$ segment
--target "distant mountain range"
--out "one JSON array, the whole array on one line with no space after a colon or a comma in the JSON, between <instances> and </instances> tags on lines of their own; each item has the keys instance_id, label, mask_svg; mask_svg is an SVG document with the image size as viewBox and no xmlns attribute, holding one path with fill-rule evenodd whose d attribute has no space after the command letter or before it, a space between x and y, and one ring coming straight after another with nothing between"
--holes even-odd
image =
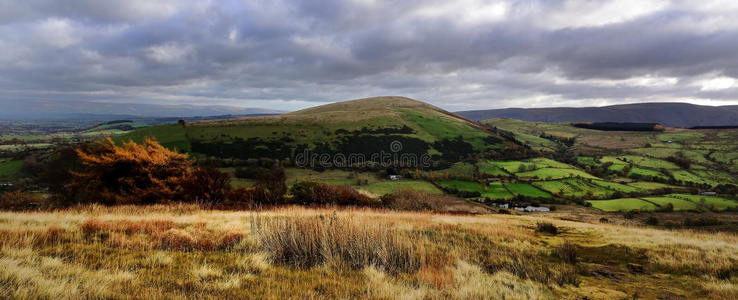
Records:
<instances>
[{"instance_id":1,"label":"distant mountain range","mask_svg":"<svg viewBox=\"0 0 738 300\"><path fill-rule=\"evenodd\" d=\"M670 127L717 126L738 125L738 106L705 106L682 103L643 103L639 104L632 104L597 107L573 108L515 108L465 111L455 112L457 114L476 121L498 118L508 118L536 122L640 122L657 123Z\"/></svg>"},{"instance_id":2,"label":"distant mountain range","mask_svg":"<svg viewBox=\"0 0 738 300\"><path fill-rule=\"evenodd\" d=\"M29 118L69 118L80 117L105 118L128 117L182 117L228 115L267 115L284 113L284 111L258 108L247 108L227 106L168 105L146 104L106 103L79 101L19 100L0 100L0 118L10 119Z\"/></svg>"}]
</instances>

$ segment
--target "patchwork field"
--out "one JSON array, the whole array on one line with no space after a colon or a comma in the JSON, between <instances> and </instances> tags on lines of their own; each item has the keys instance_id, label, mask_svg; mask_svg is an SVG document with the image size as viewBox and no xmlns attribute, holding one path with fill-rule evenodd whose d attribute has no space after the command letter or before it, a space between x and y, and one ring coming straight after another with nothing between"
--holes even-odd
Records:
<instances>
[{"instance_id":1,"label":"patchwork field","mask_svg":"<svg viewBox=\"0 0 738 300\"><path fill-rule=\"evenodd\" d=\"M664 196L654 197L630 198L607 200L600 200L588 201L594 207L606 211L629 211L635 209L646 211L662 209L671 203L675 211L700 210L711 210L715 209L720 210L724 210L727 208L734 208L738 207L738 202L720 197L683 194L670 194ZM651 205L640 203L642 202L646 202ZM638 206L643 204L643 208Z\"/></svg>"},{"instance_id":2,"label":"patchwork field","mask_svg":"<svg viewBox=\"0 0 738 300\"><path fill-rule=\"evenodd\" d=\"M667 175L661 173L661 169L666 169L673 173L676 180L692 182L699 184L708 184L714 186L722 183L737 184L735 172L738 172L738 165L732 163L738 158L738 129L708 130L691 130L675 128L668 128L663 132L598 131L573 127L568 123L541 123L520 121L503 118L483 121L487 124L522 135L537 135L545 134L557 137L576 138L576 142L573 148L580 152L579 163L596 167L608 162L614 164L608 168L619 173L629 162L637 166L626 175L656 176L662 180L669 179ZM684 170L672 162L666 161L668 157L679 157L691 161L690 170ZM531 146L540 146L540 143L532 142ZM599 156L599 162L593 158ZM549 147L549 151L556 150Z\"/></svg>"},{"instance_id":3,"label":"patchwork field","mask_svg":"<svg viewBox=\"0 0 738 300\"><path fill-rule=\"evenodd\" d=\"M586 201L594 207L600 209L604 211L633 211L631 210L649 211L653 210L657 207L654 204L637 198L622 198L624 199L604 200L596 200Z\"/></svg>"},{"instance_id":4,"label":"patchwork field","mask_svg":"<svg viewBox=\"0 0 738 300\"><path fill-rule=\"evenodd\" d=\"M455 188L460 190L471 191L476 191L481 193L481 197L483 198L487 197L493 199L508 199L514 197L500 182L492 183L486 186L486 191L485 186L479 183L465 181L455 180L451 180L449 181L439 181L438 184L444 187Z\"/></svg>"},{"instance_id":5,"label":"patchwork field","mask_svg":"<svg viewBox=\"0 0 738 300\"><path fill-rule=\"evenodd\" d=\"M683 210L691 210L697 208L697 204L691 201L684 200L670 197L645 197L644 200L654 203L660 207L666 207L669 203L673 205L674 210L678 211Z\"/></svg>"},{"instance_id":6,"label":"patchwork field","mask_svg":"<svg viewBox=\"0 0 738 300\"><path fill-rule=\"evenodd\" d=\"M590 194L595 197L605 197L611 195L613 191L583 179L571 178L573 179L566 179L554 181L542 181L534 182L533 185L541 189L549 192L555 195L562 196L573 196L578 197L587 196Z\"/></svg>"},{"instance_id":7,"label":"patchwork field","mask_svg":"<svg viewBox=\"0 0 738 300\"><path fill-rule=\"evenodd\" d=\"M528 183L505 183L504 186L511 192L516 195L521 195L529 197L540 198L547 198L552 197L552 194L542 190Z\"/></svg>"},{"instance_id":8,"label":"patchwork field","mask_svg":"<svg viewBox=\"0 0 738 300\"><path fill-rule=\"evenodd\" d=\"M418 180L401 180L397 181L391 181L377 182L365 185L355 187L360 190L365 190L375 195L381 196L382 195L391 193L399 189L408 189L433 194L442 194L444 193L429 182Z\"/></svg>"},{"instance_id":9,"label":"patchwork field","mask_svg":"<svg viewBox=\"0 0 738 300\"><path fill-rule=\"evenodd\" d=\"M709 207L714 206L721 210L730 207L738 207L738 201L733 200L729 200L724 198L713 196L696 195L684 194L671 194L666 196L690 201L694 203L703 203Z\"/></svg>"},{"instance_id":10,"label":"patchwork field","mask_svg":"<svg viewBox=\"0 0 738 300\"><path fill-rule=\"evenodd\" d=\"M649 190L653 190L667 188L676 189L680 189L680 187L675 186L656 182L640 181L633 181L635 182L631 182L627 183L628 186L632 186L640 189Z\"/></svg>"},{"instance_id":11,"label":"patchwork field","mask_svg":"<svg viewBox=\"0 0 738 300\"><path fill-rule=\"evenodd\" d=\"M595 179L598 178L583 171L576 169L569 169L547 168L542 168L531 171L522 172L514 173L519 177L523 178L528 177L550 180L553 179L558 179L576 177Z\"/></svg>"},{"instance_id":12,"label":"patchwork field","mask_svg":"<svg viewBox=\"0 0 738 300\"><path fill-rule=\"evenodd\" d=\"M598 180L594 180L591 182L599 186L612 190L618 191L624 193L636 192L640 191L640 188L633 186L613 182Z\"/></svg>"},{"instance_id":13,"label":"patchwork field","mask_svg":"<svg viewBox=\"0 0 738 300\"><path fill-rule=\"evenodd\" d=\"M671 169L679 169L679 167L673 163L664 160L640 156L627 155L623 156L612 157L608 156L602 158L601 161L605 162L609 161L614 163L623 164L633 163L638 166L647 168L662 169L660 168Z\"/></svg>"},{"instance_id":14,"label":"patchwork field","mask_svg":"<svg viewBox=\"0 0 738 300\"><path fill-rule=\"evenodd\" d=\"M627 174L631 175L636 174L641 176L645 176L656 177L660 178L663 180L667 180L668 176L658 171L650 169L647 169L639 167L631 167L629 173Z\"/></svg>"}]
</instances>

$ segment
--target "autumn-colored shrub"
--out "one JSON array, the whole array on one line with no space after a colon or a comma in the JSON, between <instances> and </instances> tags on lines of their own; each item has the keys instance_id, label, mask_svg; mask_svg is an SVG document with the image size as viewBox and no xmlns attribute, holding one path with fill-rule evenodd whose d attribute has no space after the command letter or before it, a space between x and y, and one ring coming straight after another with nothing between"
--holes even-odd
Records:
<instances>
[{"instance_id":1,"label":"autumn-colored shrub","mask_svg":"<svg viewBox=\"0 0 738 300\"><path fill-rule=\"evenodd\" d=\"M222 172L213 167L207 166L198 166L191 171L189 175L182 180L181 185L183 194L182 198L185 202L196 203L211 205L217 205L227 201L228 195L232 189L230 185L230 174Z\"/></svg>"},{"instance_id":2,"label":"autumn-colored shrub","mask_svg":"<svg viewBox=\"0 0 738 300\"><path fill-rule=\"evenodd\" d=\"M255 200L260 191L256 188L239 187L230 190L226 196L226 200L224 204L228 206L249 207L257 204Z\"/></svg>"},{"instance_id":3,"label":"autumn-colored shrub","mask_svg":"<svg viewBox=\"0 0 738 300\"><path fill-rule=\"evenodd\" d=\"M436 200L442 200L439 198L448 197L443 195L433 195L409 189L403 188L395 191L391 194L388 194L381 197L382 206L392 209L399 210L421 211L428 210L433 210L437 207L433 204L439 201Z\"/></svg>"},{"instance_id":4,"label":"autumn-colored shrub","mask_svg":"<svg viewBox=\"0 0 738 300\"><path fill-rule=\"evenodd\" d=\"M179 202L195 203L215 206L224 204L243 190L231 195L230 175L209 166L198 166L193 168L188 155L169 150L153 139L147 139L141 144L126 142L119 146L107 138L90 147L79 147L75 152L81 167L67 171L72 176L68 183L53 191L53 198L63 205L70 205L82 203L97 203L109 205L142 204L151 204ZM269 193L263 193L262 198L269 198L263 201L273 202L282 197L286 188L283 171L280 177L278 172L267 174L256 184ZM252 203L259 193L253 192L247 198ZM279 177L284 186L280 190Z\"/></svg>"},{"instance_id":5,"label":"autumn-colored shrub","mask_svg":"<svg viewBox=\"0 0 738 300\"><path fill-rule=\"evenodd\" d=\"M0 209L13 210L17 211L24 210L35 210L39 209L43 207L46 201L42 198L33 196L29 193L24 191L17 190L15 191L7 192L1 195L0 196Z\"/></svg>"},{"instance_id":6,"label":"autumn-colored shrub","mask_svg":"<svg viewBox=\"0 0 738 300\"><path fill-rule=\"evenodd\" d=\"M257 204L271 205L282 204L284 201L284 197L288 189L286 182L286 174L283 168L279 167L272 170L261 172L255 176L255 193L252 201Z\"/></svg>"},{"instance_id":7,"label":"autumn-colored shrub","mask_svg":"<svg viewBox=\"0 0 738 300\"><path fill-rule=\"evenodd\" d=\"M146 139L143 144L127 142L118 147L111 139L107 138L99 142L93 150L78 149L77 153L84 167L82 171L72 172L73 178L69 185L73 187L83 186L95 194L94 200L106 204L142 204L165 203L178 200L181 193L181 183L190 176L190 161L187 155L171 151L152 139Z\"/></svg>"}]
</instances>

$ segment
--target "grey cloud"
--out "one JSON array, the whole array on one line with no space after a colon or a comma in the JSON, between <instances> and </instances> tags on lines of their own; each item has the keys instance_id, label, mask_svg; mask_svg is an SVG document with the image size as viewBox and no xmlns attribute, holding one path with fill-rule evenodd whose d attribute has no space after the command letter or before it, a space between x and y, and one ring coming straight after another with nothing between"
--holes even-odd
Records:
<instances>
[{"instance_id":1,"label":"grey cloud","mask_svg":"<svg viewBox=\"0 0 738 300\"><path fill-rule=\"evenodd\" d=\"M262 100L293 100L327 102L377 95L406 95L450 109L487 108L538 105L586 105L646 101L716 101L727 104L738 103L738 85L705 91L699 83L720 76L738 78L738 26L720 20L738 17L738 9L702 9L685 1L640 13L613 11L623 15L623 21L600 24L588 17L596 7L546 1L507 1L504 15L464 17L480 11L488 1L457 2L460 9L436 9L448 1L227 1L218 3L181 1L0 1L0 46L5 54L0 59L0 99L39 98L62 101L71 100L229 104L276 103ZM667 84L638 84L639 78L676 78ZM277 109L291 109L289 101Z\"/></svg>"}]
</instances>

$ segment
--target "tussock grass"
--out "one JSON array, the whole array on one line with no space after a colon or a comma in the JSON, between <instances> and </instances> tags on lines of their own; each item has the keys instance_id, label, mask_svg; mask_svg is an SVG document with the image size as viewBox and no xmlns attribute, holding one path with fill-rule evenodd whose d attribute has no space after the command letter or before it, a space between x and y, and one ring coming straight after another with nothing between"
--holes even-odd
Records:
<instances>
[{"instance_id":1,"label":"tussock grass","mask_svg":"<svg viewBox=\"0 0 738 300\"><path fill-rule=\"evenodd\" d=\"M376 225L354 222L333 215L328 217L323 216L303 218L264 218L257 215L252 218L252 228L261 245L273 261L280 263L305 267L310 267L324 264L336 266L343 266L353 269L359 269L369 266L374 266L390 273L407 272L414 272L420 269L422 250L413 245L408 235Z\"/></svg>"},{"instance_id":2,"label":"tussock grass","mask_svg":"<svg viewBox=\"0 0 738 300\"><path fill-rule=\"evenodd\" d=\"M556 235L558 232L558 227L552 223L550 222L536 222L536 227L539 232L553 234L551 235Z\"/></svg>"},{"instance_id":3,"label":"tussock grass","mask_svg":"<svg viewBox=\"0 0 738 300\"><path fill-rule=\"evenodd\" d=\"M371 298L388 299L549 299L553 297L545 285L528 280L521 279L507 272L498 272L494 274L489 274L479 267L463 260L458 260L451 268L450 273L451 281L445 289L438 289L432 286L424 285L407 285L381 271L371 267L366 268L362 271L368 279L367 292Z\"/></svg>"},{"instance_id":4,"label":"tussock grass","mask_svg":"<svg viewBox=\"0 0 738 300\"><path fill-rule=\"evenodd\" d=\"M100 270L102 271L87 270L83 267L65 262L62 258L39 256L32 249L26 248L11 250L6 248L1 252L0 261L0 298L7 299L95 299L116 297L111 288L114 285L130 282L134 277L131 273L119 270L111 271Z\"/></svg>"},{"instance_id":5,"label":"tussock grass","mask_svg":"<svg viewBox=\"0 0 738 300\"><path fill-rule=\"evenodd\" d=\"M486 267L491 273L506 272L513 274L523 279L527 279L549 285L555 284L559 286L571 285L575 286L579 286L581 282L578 270L574 267L568 264L552 263L545 259L546 254L540 253L527 253L524 251L507 250L494 253L490 259L488 257Z\"/></svg>"},{"instance_id":6,"label":"tussock grass","mask_svg":"<svg viewBox=\"0 0 738 300\"><path fill-rule=\"evenodd\" d=\"M557 247L556 252L557 256L564 262L572 264L576 264L578 262L576 245L575 245L569 240L565 240L562 244Z\"/></svg>"}]
</instances>

